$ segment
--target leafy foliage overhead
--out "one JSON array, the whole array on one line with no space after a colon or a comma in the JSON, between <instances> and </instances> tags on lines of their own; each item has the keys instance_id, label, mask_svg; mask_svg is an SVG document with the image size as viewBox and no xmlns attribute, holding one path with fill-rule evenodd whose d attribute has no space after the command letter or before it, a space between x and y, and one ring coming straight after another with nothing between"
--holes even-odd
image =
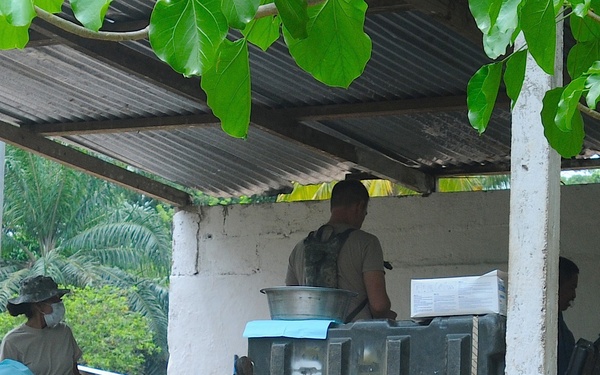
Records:
<instances>
[{"instance_id":1,"label":"leafy foliage overhead","mask_svg":"<svg viewBox=\"0 0 600 375\"><path fill-rule=\"evenodd\" d=\"M202 87L207 95L207 102L222 124L223 130L232 136L242 138L247 137L252 105L249 42L266 51L282 35L291 55L299 66L319 81L331 86L348 87L363 71L371 55L371 39L363 32L367 3L363 0L189 0L157 0L151 15L148 35L151 46L158 57L169 64L174 70L186 76L203 76ZM577 43L569 52L566 66L571 78L557 102L554 91L543 103L557 108L544 108L541 117L549 143L565 157L571 157L581 152L583 135L580 111L600 117L594 110L600 95L600 70L596 64L600 59L600 27L599 23L600 0L469 0L469 8L483 36L484 50L490 58L499 60L484 66L475 73L467 86L469 119L473 127L481 133L485 131L490 120L498 93L503 82L514 105L519 97L524 80L528 54L547 74L554 74L557 57L556 35L557 23L569 18L573 35ZM24 48L28 41L28 29L32 20L41 9L51 13L59 13L64 0L1 0L0 5L0 49ZM76 19L89 30L99 31L111 0L71 0L71 5ZM518 35L523 35L527 46L517 50L512 48ZM587 107L582 109L581 99L585 99Z\"/></svg>"},{"instance_id":2,"label":"leafy foliage overhead","mask_svg":"<svg viewBox=\"0 0 600 375\"><path fill-rule=\"evenodd\" d=\"M202 88L206 91L208 104L222 123L222 128L231 136L242 138L247 137L251 106L251 80L248 43L252 43L265 51L280 35L280 26L291 54L299 66L319 80L329 85L347 87L362 73L371 54L371 41L363 30L367 5L364 0L326 0L311 9L306 0L274 0L279 13L257 16L261 0L157 0L151 15L148 35L151 46L157 56L168 64L176 71L186 76L203 76ZM36 14L34 5L50 13L60 13L63 0L1 0L0 5L0 49L24 48L28 41L27 30ZM76 19L89 30L98 31L101 27L111 0L70 0ZM242 35L236 40L226 39L228 35Z\"/></svg>"},{"instance_id":3,"label":"leafy foliage overhead","mask_svg":"<svg viewBox=\"0 0 600 375\"><path fill-rule=\"evenodd\" d=\"M600 0L573 0L569 1L547 0L469 0L469 7L483 36L484 50L492 60L506 55L498 61L484 66L475 73L468 84L468 97L469 119L473 127L482 133L488 125L500 85L500 78L503 73L507 94L514 103L518 98L525 78L526 54L531 55L536 64L547 74L554 75L557 57L556 32L558 23L568 18L576 45L568 52L567 69L571 80L565 86L550 90L545 95L541 117L545 135L550 145L566 159L581 153L585 133L581 111L600 119L599 114L594 111L600 94L600 18L597 14L600 10ZM525 47L507 52L521 32L526 42ZM585 98L586 107L580 102Z\"/></svg>"}]
</instances>

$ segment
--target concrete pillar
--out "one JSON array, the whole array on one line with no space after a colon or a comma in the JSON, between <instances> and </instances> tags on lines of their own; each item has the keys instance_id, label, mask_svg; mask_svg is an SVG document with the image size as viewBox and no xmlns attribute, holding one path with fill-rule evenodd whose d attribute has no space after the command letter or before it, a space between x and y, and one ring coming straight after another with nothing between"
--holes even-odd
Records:
<instances>
[{"instance_id":1,"label":"concrete pillar","mask_svg":"<svg viewBox=\"0 0 600 375\"><path fill-rule=\"evenodd\" d=\"M170 279L169 310L169 327L168 332L169 360L167 374L191 375L197 366L190 366L199 355L198 351L194 346L194 337L190 337L190 326L202 324L204 317L198 315L196 305L188 298L189 290L185 286L186 281L198 273L198 234L200 226L200 216L196 213L181 210L173 216L173 244L172 267ZM202 337L195 337L199 342Z\"/></svg>"},{"instance_id":2,"label":"concrete pillar","mask_svg":"<svg viewBox=\"0 0 600 375\"><path fill-rule=\"evenodd\" d=\"M544 137L540 114L544 93L560 84L562 73L562 23L559 29L557 55L561 60L556 62L557 70L554 76L548 76L528 56L526 76L521 95L513 111L512 121L511 176L509 227L509 270L506 370L507 375L533 375L537 374L556 375L557 316L558 308L557 300L560 212L560 157L549 145ZM525 44L520 36L515 49Z\"/></svg>"}]
</instances>

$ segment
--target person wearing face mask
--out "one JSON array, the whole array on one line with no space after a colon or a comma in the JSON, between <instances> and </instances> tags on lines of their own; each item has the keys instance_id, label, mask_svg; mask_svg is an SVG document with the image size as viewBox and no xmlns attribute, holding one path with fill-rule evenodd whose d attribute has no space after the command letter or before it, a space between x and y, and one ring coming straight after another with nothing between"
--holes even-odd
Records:
<instances>
[{"instance_id":1,"label":"person wearing face mask","mask_svg":"<svg viewBox=\"0 0 600 375\"><path fill-rule=\"evenodd\" d=\"M35 276L24 279L21 284L19 296L8 300L7 308L9 313L13 316L24 314L28 319L25 323L6 334L0 346L0 360L11 359L22 363L26 366L36 375L81 375L76 364L82 353L69 327L61 321L65 314L65 309L61 298L71 291L59 288L52 278L45 276Z\"/></svg>"},{"instance_id":2,"label":"person wearing face mask","mask_svg":"<svg viewBox=\"0 0 600 375\"><path fill-rule=\"evenodd\" d=\"M567 373L569 362L576 344L574 336L567 326L563 318L563 311L567 310L572 304L576 297L576 289L578 285L578 281L579 269L573 261L561 256L559 259L559 283L558 302L559 306L558 323L558 355L557 359L558 375L563 375Z\"/></svg>"}]
</instances>

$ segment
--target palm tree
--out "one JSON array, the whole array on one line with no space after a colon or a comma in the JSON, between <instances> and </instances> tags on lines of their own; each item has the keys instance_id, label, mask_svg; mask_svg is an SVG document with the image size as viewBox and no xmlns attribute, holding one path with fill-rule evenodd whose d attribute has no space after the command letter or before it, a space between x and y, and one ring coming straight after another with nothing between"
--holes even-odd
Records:
<instances>
[{"instance_id":1,"label":"palm tree","mask_svg":"<svg viewBox=\"0 0 600 375\"><path fill-rule=\"evenodd\" d=\"M113 285L127 291L131 309L140 312L148 318L159 344L164 350L164 363L166 363L166 343L168 300L168 276L170 264L170 229L147 200L131 201L129 192L112 184L81 173L15 148L6 147L5 190L0 267L0 306L4 307L8 299L18 291L20 281L25 277L38 274L50 275L60 284L80 287L89 286Z\"/></svg>"}]
</instances>

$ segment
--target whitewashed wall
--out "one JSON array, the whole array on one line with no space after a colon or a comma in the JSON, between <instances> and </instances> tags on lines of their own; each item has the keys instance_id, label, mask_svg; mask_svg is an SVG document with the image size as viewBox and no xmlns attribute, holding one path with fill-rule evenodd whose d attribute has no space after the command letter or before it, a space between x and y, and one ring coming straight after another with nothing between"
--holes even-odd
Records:
<instances>
[{"instance_id":1,"label":"whitewashed wall","mask_svg":"<svg viewBox=\"0 0 600 375\"><path fill-rule=\"evenodd\" d=\"M266 297L258 291L262 288L283 285L288 256L295 243L326 220L329 212L328 202L305 202L246 206L193 208L177 213L175 219L173 266L171 279L169 335L170 358L169 375L220 375L232 373L234 354L243 355L247 352L246 340L242 336L246 321L269 318ZM395 268L386 274L388 292L400 319L410 319L410 278L416 278L481 274L496 268L506 270L508 251L508 218L509 196L508 191L434 194L427 197L373 198L363 228L381 239L385 257ZM594 340L600 335L599 298L600 273L598 269L600 232L597 228L600 218L600 185L562 187L561 252L579 265L581 271L577 300L574 308L568 310L564 317L576 336Z\"/></svg>"}]
</instances>

